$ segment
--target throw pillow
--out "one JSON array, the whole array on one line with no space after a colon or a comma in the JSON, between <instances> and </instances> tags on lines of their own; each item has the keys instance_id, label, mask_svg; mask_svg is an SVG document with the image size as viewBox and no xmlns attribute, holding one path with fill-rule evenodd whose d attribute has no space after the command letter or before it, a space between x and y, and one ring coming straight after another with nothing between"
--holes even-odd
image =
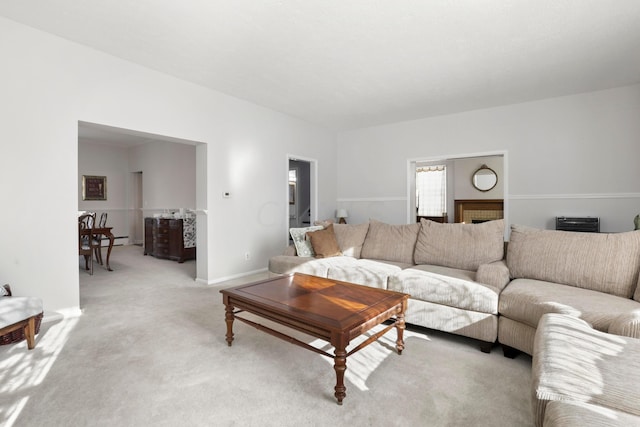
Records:
<instances>
[{"instance_id":1,"label":"throw pillow","mask_svg":"<svg viewBox=\"0 0 640 427\"><path fill-rule=\"evenodd\" d=\"M333 224L329 224L327 228L322 230L307 232L307 236L309 237L314 253L317 258L322 258L338 256L342 255L333 228Z\"/></svg>"},{"instance_id":2,"label":"throw pillow","mask_svg":"<svg viewBox=\"0 0 640 427\"><path fill-rule=\"evenodd\" d=\"M13 295L11 293L10 286L7 284L3 285L5 286L0 287L0 296L9 296Z\"/></svg>"},{"instance_id":3,"label":"throw pillow","mask_svg":"<svg viewBox=\"0 0 640 427\"><path fill-rule=\"evenodd\" d=\"M302 257L312 257L315 255L313 249L309 240L307 240L307 232L320 230L324 228L321 226L311 226L313 227L297 228L290 228L290 234L296 248L297 256Z\"/></svg>"},{"instance_id":4,"label":"throw pillow","mask_svg":"<svg viewBox=\"0 0 640 427\"><path fill-rule=\"evenodd\" d=\"M369 223L367 222L362 224L334 224L333 227L337 242L343 255L353 257L357 259L361 258L361 250L369 228Z\"/></svg>"},{"instance_id":5,"label":"throw pillow","mask_svg":"<svg viewBox=\"0 0 640 427\"><path fill-rule=\"evenodd\" d=\"M403 225L394 225L388 224L371 219L367 235L364 241L361 253L362 258L369 259L384 260L409 264L413 264L413 257L417 236L420 229L420 224L416 223Z\"/></svg>"},{"instance_id":6,"label":"throw pillow","mask_svg":"<svg viewBox=\"0 0 640 427\"><path fill-rule=\"evenodd\" d=\"M466 270L476 271L481 264L486 264L503 259L504 253L504 220L494 220L477 224L449 223L442 224L427 220L421 218L421 229L417 240L415 252L415 263L420 264L429 264Z\"/></svg>"}]
</instances>

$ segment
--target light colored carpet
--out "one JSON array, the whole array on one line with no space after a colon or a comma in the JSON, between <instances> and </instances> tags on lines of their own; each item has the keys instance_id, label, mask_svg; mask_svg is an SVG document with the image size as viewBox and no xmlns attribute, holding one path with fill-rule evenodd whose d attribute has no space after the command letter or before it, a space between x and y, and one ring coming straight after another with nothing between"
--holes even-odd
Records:
<instances>
[{"instance_id":1,"label":"light colored carpet","mask_svg":"<svg viewBox=\"0 0 640 427\"><path fill-rule=\"evenodd\" d=\"M33 351L27 351L26 342L0 347L0 426L312 426L532 426L530 399L531 358L524 354L513 360L504 358L498 346L489 354L480 353L476 341L419 328L407 330L403 355L394 352L395 330L347 359L347 396L342 407L337 405L333 396L335 376L330 359L280 340L240 322L234 324L235 340L231 348L225 342L224 309L218 287L206 287L195 283L195 261L182 264L143 256L140 246L115 247L110 261L115 271L108 272L98 265L93 277L80 270L82 317L43 323ZM263 278L267 274L223 284L228 286ZM315 339L295 334L311 343ZM324 342L314 344L330 350Z\"/></svg>"}]
</instances>

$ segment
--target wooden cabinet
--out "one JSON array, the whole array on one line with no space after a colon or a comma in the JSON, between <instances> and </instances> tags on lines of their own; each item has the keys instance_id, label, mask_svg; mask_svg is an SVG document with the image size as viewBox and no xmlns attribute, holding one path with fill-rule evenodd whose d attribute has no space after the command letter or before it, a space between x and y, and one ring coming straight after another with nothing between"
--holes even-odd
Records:
<instances>
[{"instance_id":1,"label":"wooden cabinet","mask_svg":"<svg viewBox=\"0 0 640 427\"><path fill-rule=\"evenodd\" d=\"M195 245L189 247L185 247L185 224L183 219L151 218L145 218L145 236L144 255L151 255L157 258L176 260L181 263L187 260L196 259L196 250Z\"/></svg>"}]
</instances>

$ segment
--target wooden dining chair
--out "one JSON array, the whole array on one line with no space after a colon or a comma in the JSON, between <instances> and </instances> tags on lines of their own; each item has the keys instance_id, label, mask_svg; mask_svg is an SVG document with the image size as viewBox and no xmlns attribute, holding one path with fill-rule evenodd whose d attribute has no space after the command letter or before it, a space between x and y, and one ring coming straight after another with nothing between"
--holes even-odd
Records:
<instances>
[{"instance_id":1,"label":"wooden dining chair","mask_svg":"<svg viewBox=\"0 0 640 427\"><path fill-rule=\"evenodd\" d=\"M103 228L106 226L107 218L108 215L107 212L102 212L100 216L99 224L99 228Z\"/></svg>"},{"instance_id":2,"label":"wooden dining chair","mask_svg":"<svg viewBox=\"0 0 640 427\"><path fill-rule=\"evenodd\" d=\"M89 270L91 276L93 274L93 256L94 252L97 248L96 242L98 241L93 231L95 224L95 213L87 213L78 217L78 230L79 254L85 257L85 270Z\"/></svg>"},{"instance_id":3,"label":"wooden dining chair","mask_svg":"<svg viewBox=\"0 0 640 427\"><path fill-rule=\"evenodd\" d=\"M103 234L96 233L96 240L94 243L96 247L94 250L96 259L100 265L103 265L102 254L101 250L102 248L102 242ZM106 228L107 217L108 215L106 211L100 214L100 219L98 223L98 228Z\"/></svg>"}]
</instances>

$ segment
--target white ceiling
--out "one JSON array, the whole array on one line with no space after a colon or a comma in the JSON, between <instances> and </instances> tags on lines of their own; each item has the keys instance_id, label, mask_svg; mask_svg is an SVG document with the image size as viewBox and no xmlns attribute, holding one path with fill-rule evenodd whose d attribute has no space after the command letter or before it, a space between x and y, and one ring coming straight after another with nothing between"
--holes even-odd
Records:
<instances>
[{"instance_id":1,"label":"white ceiling","mask_svg":"<svg viewBox=\"0 0 640 427\"><path fill-rule=\"evenodd\" d=\"M124 1L74 0L0 0L0 15L144 66L337 130L356 128L640 83L640 0L302 0L146 0Z\"/></svg>"}]
</instances>

